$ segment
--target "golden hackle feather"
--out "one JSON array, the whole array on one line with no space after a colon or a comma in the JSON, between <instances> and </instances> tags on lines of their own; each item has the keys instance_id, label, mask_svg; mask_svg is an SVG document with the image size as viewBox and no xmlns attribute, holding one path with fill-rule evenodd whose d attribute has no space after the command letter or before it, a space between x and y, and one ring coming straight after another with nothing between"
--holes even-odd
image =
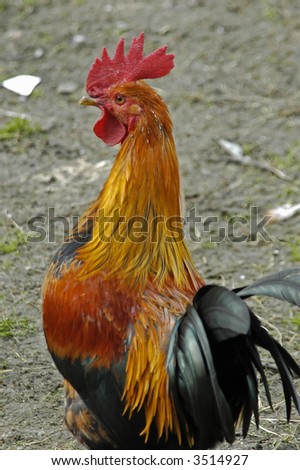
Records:
<instances>
[{"instance_id":1,"label":"golden hackle feather","mask_svg":"<svg viewBox=\"0 0 300 470\"><path fill-rule=\"evenodd\" d=\"M181 299L176 298L177 293L173 292L174 302L170 301L166 304L163 295L159 300L157 294L153 290L151 284L146 290L141 305L142 314L138 318L134 324L135 333L130 347L126 370L126 380L123 397L126 403L124 412L129 411L130 416L134 410L139 411L143 405L146 421L145 426L141 433L147 442L152 422L156 423L159 439L164 432L167 439L169 432L175 432L181 443L181 433L175 410L168 389L168 378L165 365L168 337L174 326L175 320L179 313L178 302L184 304L188 298L180 292Z\"/></svg>"},{"instance_id":2,"label":"golden hackle feather","mask_svg":"<svg viewBox=\"0 0 300 470\"><path fill-rule=\"evenodd\" d=\"M148 282L141 304L141 313L134 323L135 334L132 340L126 367L126 380L123 395L125 402L124 413L129 412L130 417L134 409L138 411L143 407L145 414L145 426L141 433L147 442L153 421L157 426L158 439L164 434L167 441L169 433L176 433L180 445L182 441L182 435L173 401L169 391L169 382L165 365L169 338L177 318L182 314L191 294L189 288L185 292L181 289L175 288L173 284L165 285L162 292L153 284ZM193 446L193 437L187 425L184 431L189 444Z\"/></svg>"}]
</instances>

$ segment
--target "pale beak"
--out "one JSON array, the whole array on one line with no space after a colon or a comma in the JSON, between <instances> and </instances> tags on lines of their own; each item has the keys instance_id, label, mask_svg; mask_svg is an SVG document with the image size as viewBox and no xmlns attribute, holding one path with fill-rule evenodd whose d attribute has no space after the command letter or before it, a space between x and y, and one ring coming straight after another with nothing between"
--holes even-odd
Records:
<instances>
[{"instance_id":1,"label":"pale beak","mask_svg":"<svg viewBox=\"0 0 300 470\"><path fill-rule=\"evenodd\" d=\"M86 105L99 106L100 103L99 102L98 103L96 99L89 96L83 96L79 102L80 105Z\"/></svg>"}]
</instances>

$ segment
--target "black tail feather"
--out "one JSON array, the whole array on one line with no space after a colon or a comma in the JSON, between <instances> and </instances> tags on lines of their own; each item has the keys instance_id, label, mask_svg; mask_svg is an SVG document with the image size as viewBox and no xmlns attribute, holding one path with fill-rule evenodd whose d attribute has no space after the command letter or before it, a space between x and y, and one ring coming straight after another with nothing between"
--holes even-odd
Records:
<instances>
[{"instance_id":1,"label":"black tail feather","mask_svg":"<svg viewBox=\"0 0 300 470\"><path fill-rule=\"evenodd\" d=\"M187 422L195 437L196 445L202 448L211 447L224 438L229 442L233 441L233 424L242 416L243 437L247 436L252 414L256 423L259 427L258 391L257 373L260 375L269 405L272 409L272 400L267 380L257 347L261 347L269 351L276 364L282 383L286 406L287 422L291 418L292 401L300 415L300 400L293 382L293 374L300 376L300 367L291 356L268 332L250 309L244 299L256 295L267 295L300 306L300 268L285 271L260 280L249 286L231 291L222 286L206 285L198 291L193 300L194 307L189 306L184 317L180 318L171 338L167 364L170 376L170 387L180 422Z\"/></svg>"},{"instance_id":2,"label":"black tail feather","mask_svg":"<svg viewBox=\"0 0 300 470\"><path fill-rule=\"evenodd\" d=\"M178 418L183 429L188 429L190 435L195 438L196 447L205 449L214 446L217 441L221 441L225 437L228 442L234 442L234 425L229 406L218 384L209 342L206 335L204 327L197 312L192 306L188 306L187 313L184 319L179 319L177 324L172 333L167 360L167 366L169 374L170 387Z\"/></svg>"},{"instance_id":3,"label":"black tail feather","mask_svg":"<svg viewBox=\"0 0 300 470\"><path fill-rule=\"evenodd\" d=\"M265 328L261 326L260 322L251 311L251 316L252 320L251 325L252 325L251 332L253 339L257 345L262 347L270 352L277 366L282 382L286 405L286 410L287 420L290 421L291 407L291 398L300 414L300 402L292 380L293 372L300 377L300 368L294 360L284 348L273 338L269 334Z\"/></svg>"},{"instance_id":4,"label":"black tail feather","mask_svg":"<svg viewBox=\"0 0 300 470\"><path fill-rule=\"evenodd\" d=\"M273 297L279 300L284 300L300 307L300 268L295 268L293 269L289 269L276 274L265 277L248 286L234 290L238 296L244 299L254 296L260 295Z\"/></svg>"},{"instance_id":5,"label":"black tail feather","mask_svg":"<svg viewBox=\"0 0 300 470\"><path fill-rule=\"evenodd\" d=\"M243 437L245 438L248 432L251 420L252 412L253 412L255 420L256 425L258 428L259 424L258 399L258 394L257 379L253 367L251 371L250 367L246 375L247 397L244 404L243 411Z\"/></svg>"},{"instance_id":6,"label":"black tail feather","mask_svg":"<svg viewBox=\"0 0 300 470\"><path fill-rule=\"evenodd\" d=\"M262 380L268 403L271 409L273 409L272 399L271 396L268 384L263 365L261 361L260 356L254 344L246 338L247 344L247 348L249 352L251 359L252 362L254 366L258 372Z\"/></svg>"}]
</instances>

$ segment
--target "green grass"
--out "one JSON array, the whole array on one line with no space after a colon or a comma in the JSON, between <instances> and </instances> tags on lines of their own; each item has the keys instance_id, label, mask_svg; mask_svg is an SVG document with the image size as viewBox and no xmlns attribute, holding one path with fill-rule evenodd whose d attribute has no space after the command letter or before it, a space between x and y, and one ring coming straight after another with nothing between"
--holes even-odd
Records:
<instances>
[{"instance_id":1,"label":"green grass","mask_svg":"<svg viewBox=\"0 0 300 470\"><path fill-rule=\"evenodd\" d=\"M281 18L280 9L276 3L276 0L275 2L270 0L260 0L262 11L262 15L263 19L264 19L271 22L276 22L280 20Z\"/></svg>"},{"instance_id":2,"label":"green grass","mask_svg":"<svg viewBox=\"0 0 300 470\"><path fill-rule=\"evenodd\" d=\"M38 37L39 41L39 43L44 44L48 44L54 41L54 36L46 31L44 31L40 33Z\"/></svg>"},{"instance_id":3,"label":"green grass","mask_svg":"<svg viewBox=\"0 0 300 470\"><path fill-rule=\"evenodd\" d=\"M244 143L241 145L242 149L244 155L249 155L249 156L253 155L257 150L258 152L258 145L256 143L252 143L250 142L248 143Z\"/></svg>"},{"instance_id":4,"label":"green grass","mask_svg":"<svg viewBox=\"0 0 300 470\"><path fill-rule=\"evenodd\" d=\"M0 363L0 371L7 370L8 368L8 364L6 360L1 360Z\"/></svg>"},{"instance_id":5,"label":"green grass","mask_svg":"<svg viewBox=\"0 0 300 470\"><path fill-rule=\"evenodd\" d=\"M40 7L40 0L19 0L15 3L14 7L16 8L18 20L21 21L29 15L30 15L36 10Z\"/></svg>"},{"instance_id":6,"label":"green grass","mask_svg":"<svg viewBox=\"0 0 300 470\"><path fill-rule=\"evenodd\" d=\"M300 196L300 188L296 181L294 185L284 185L278 193L278 201L282 202L282 204L291 203L298 200Z\"/></svg>"},{"instance_id":7,"label":"green grass","mask_svg":"<svg viewBox=\"0 0 300 470\"><path fill-rule=\"evenodd\" d=\"M20 3L25 7L31 7L35 8L39 6L40 2L39 0L24 0Z\"/></svg>"},{"instance_id":8,"label":"green grass","mask_svg":"<svg viewBox=\"0 0 300 470\"><path fill-rule=\"evenodd\" d=\"M14 267L14 263L12 259L7 258L3 258L1 261L1 269L2 267L3 271L8 271L13 265Z\"/></svg>"},{"instance_id":9,"label":"green grass","mask_svg":"<svg viewBox=\"0 0 300 470\"><path fill-rule=\"evenodd\" d=\"M18 252L20 246L26 244L27 242L27 234L24 232L20 230L14 230L11 234L4 239L0 239L0 254L5 255L3 254L8 254L14 252Z\"/></svg>"},{"instance_id":10,"label":"green grass","mask_svg":"<svg viewBox=\"0 0 300 470\"><path fill-rule=\"evenodd\" d=\"M296 316L291 319L293 320L291 320L293 324L294 324L300 328L300 314L297 314Z\"/></svg>"},{"instance_id":11,"label":"green grass","mask_svg":"<svg viewBox=\"0 0 300 470\"><path fill-rule=\"evenodd\" d=\"M8 121L0 130L0 141L12 139L18 140L22 137L27 137L31 135L42 131L41 127L37 125L32 125L29 120L25 118L15 117Z\"/></svg>"},{"instance_id":12,"label":"green grass","mask_svg":"<svg viewBox=\"0 0 300 470\"><path fill-rule=\"evenodd\" d=\"M3 315L0 319L0 337L6 338L23 337L27 336L31 334L36 331L36 328L31 325L29 319L25 317L19 318L14 314L10 317Z\"/></svg>"},{"instance_id":13,"label":"green grass","mask_svg":"<svg viewBox=\"0 0 300 470\"><path fill-rule=\"evenodd\" d=\"M5 375L9 370L8 362L5 360L0 360L0 382L1 384L3 380L5 376Z\"/></svg>"},{"instance_id":14,"label":"green grass","mask_svg":"<svg viewBox=\"0 0 300 470\"><path fill-rule=\"evenodd\" d=\"M7 8L8 10L9 4L9 0L0 0L0 12L4 12Z\"/></svg>"},{"instance_id":15,"label":"green grass","mask_svg":"<svg viewBox=\"0 0 300 470\"><path fill-rule=\"evenodd\" d=\"M300 262L300 240L295 240L297 241L289 242L289 245L291 253L290 259L291 261L296 263Z\"/></svg>"},{"instance_id":16,"label":"green grass","mask_svg":"<svg viewBox=\"0 0 300 470\"><path fill-rule=\"evenodd\" d=\"M278 168L284 170L293 170L291 169L298 170L300 167L300 141L295 141L290 144L288 149L286 153L283 155L276 154L272 155L270 155L272 162L273 165Z\"/></svg>"},{"instance_id":17,"label":"green grass","mask_svg":"<svg viewBox=\"0 0 300 470\"><path fill-rule=\"evenodd\" d=\"M42 97L43 96L43 92L42 92L41 88L37 87L38 88L35 88L31 94L31 97L38 98Z\"/></svg>"}]
</instances>

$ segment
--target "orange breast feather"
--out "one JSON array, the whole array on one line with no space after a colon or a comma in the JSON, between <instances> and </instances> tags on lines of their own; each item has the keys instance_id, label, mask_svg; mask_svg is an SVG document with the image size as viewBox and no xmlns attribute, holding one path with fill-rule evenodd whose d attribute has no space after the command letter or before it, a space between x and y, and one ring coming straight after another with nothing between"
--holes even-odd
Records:
<instances>
[{"instance_id":1,"label":"orange breast feather","mask_svg":"<svg viewBox=\"0 0 300 470\"><path fill-rule=\"evenodd\" d=\"M78 278L76 265L63 269L59 277L50 272L46 280L43 290L43 317L45 333L50 351L62 358L64 357L74 360L78 358L84 359L88 357L93 359L93 365L97 367L108 367L112 361L118 360L126 350L126 340L132 323L139 309L139 300L136 294L125 291L117 280L104 280L100 273L85 279Z\"/></svg>"}]
</instances>

